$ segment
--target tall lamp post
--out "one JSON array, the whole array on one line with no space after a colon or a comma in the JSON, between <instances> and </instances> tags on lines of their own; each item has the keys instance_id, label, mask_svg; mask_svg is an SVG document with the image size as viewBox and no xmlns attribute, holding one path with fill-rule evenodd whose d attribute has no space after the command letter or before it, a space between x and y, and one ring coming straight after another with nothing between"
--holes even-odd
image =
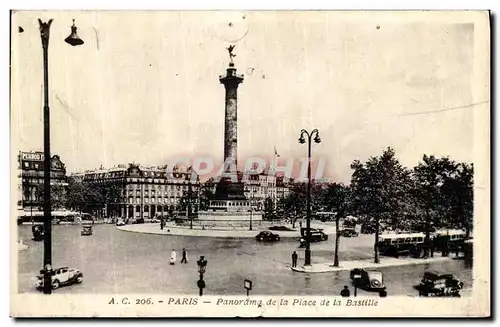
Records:
<instances>
[{"instance_id":1,"label":"tall lamp post","mask_svg":"<svg viewBox=\"0 0 500 327\"><path fill-rule=\"evenodd\" d=\"M44 253L43 260L44 264L43 271L44 278L43 289L43 294L52 294L52 289L51 270L52 272L51 243L51 189L50 182L51 178L50 173L51 164L50 155L50 119L48 73L48 51L50 28L53 19L49 19L48 22L44 22L40 19L38 19L42 45L43 53L44 90L44 106L43 111L44 133L44 199L43 203L44 211ZM84 42L77 36L77 28L73 20L73 24L71 27L71 33L64 41L73 46L82 45Z\"/></svg>"},{"instance_id":2,"label":"tall lamp post","mask_svg":"<svg viewBox=\"0 0 500 327\"><path fill-rule=\"evenodd\" d=\"M305 263L303 264L307 266L311 265L310 235L311 233L310 225L311 217L311 152L312 140L316 143L320 143L319 131L316 129L312 130L311 133L302 128L300 136L298 140L300 144L308 143L308 165L307 176L308 180L307 191L307 212L306 235ZM306 137L305 139L304 134Z\"/></svg>"}]
</instances>

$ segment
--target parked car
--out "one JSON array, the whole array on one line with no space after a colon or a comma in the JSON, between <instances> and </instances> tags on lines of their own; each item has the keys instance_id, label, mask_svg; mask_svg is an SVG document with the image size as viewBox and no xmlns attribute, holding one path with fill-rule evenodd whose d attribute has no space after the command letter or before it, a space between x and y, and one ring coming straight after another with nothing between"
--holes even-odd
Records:
<instances>
[{"instance_id":1,"label":"parked car","mask_svg":"<svg viewBox=\"0 0 500 327\"><path fill-rule=\"evenodd\" d=\"M385 297L387 294L386 287L383 280L383 276L382 272L373 270L368 271L360 268L356 268L350 271L350 277L354 286L360 289L367 291L374 292L378 292L380 296Z\"/></svg>"},{"instance_id":2,"label":"parked car","mask_svg":"<svg viewBox=\"0 0 500 327\"><path fill-rule=\"evenodd\" d=\"M272 242L275 242L280 240L280 236L277 234L267 231L263 231L256 235L255 238L258 241Z\"/></svg>"},{"instance_id":3,"label":"parked car","mask_svg":"<svg viewBox=\"0 0 500 327\"><path fill-rule=\"evenodd\" d=\"M132 224L144 224L145 221L144 218L139 218L134 220L133 219Z\"/></svg>"},{"instance_id":4,"label":"parked car","mask_svg":"<svg viewBox=\"0 0 500 327\"><path fill-rule=\"evenodd\" d=\"M116 226L123 226L125 225L125 221L123 219L119 219L116 224Z\"/></svg>"},{"instance_id":5,"label":"parked car","mask_svg":"<svg viewBox=\"0 0 500 327\"><path fill-rule=\"evenodd\" d=\"M85 225L82 227L81 236L89 236L93 234L93 227L90 225Z\"/></svg>"},{"instance_id":6,"label":"parked car","mask_svg":"<svg viewBox=\"0 0 500 327\"><path fill-rule=\"evenodd\" d=\"M357 231L353 228L345 228L340 231L340 236L345 237L357 237L359 235Z\"/></svg>"},{"instance_id":7,"label":"parked car","mask_svg":"<svg viewBox=\"0 0 500 327\"><path fill-rule=\"evenodd\" d=\"M61 267L52 271L51 281L52 279L52 289L56 289L64 285L78 284L83 282L83 273L79 270L75 268ZM44 276L42 269L37 277L36 290L42 290L44 281L43 282Z\"/></svg>"},{"instance_id":8,"label":"parked car","mask_svg":"<svg viewBox=\"0 0 500 327\"><path fill-rule=\"evenodd\" d=\"M460 297L460 290L464 288L464 283L462 282L451 274L439 274L438 272L430 271L426 271L420 283L417 287L420 296L430 296L447 297L445 296Z\"/></svg>"},{"instance_id":9,"label":"parked car","mask_svg":"<svg viewBox=\"0 0 500 327\"><path fill-rule=\"evenodd\" d=\"M33 240L36 241L42 241L44 237L45 233L44 226L42 225L33 225L32 228Z\"/></svg>"}]
</instances>

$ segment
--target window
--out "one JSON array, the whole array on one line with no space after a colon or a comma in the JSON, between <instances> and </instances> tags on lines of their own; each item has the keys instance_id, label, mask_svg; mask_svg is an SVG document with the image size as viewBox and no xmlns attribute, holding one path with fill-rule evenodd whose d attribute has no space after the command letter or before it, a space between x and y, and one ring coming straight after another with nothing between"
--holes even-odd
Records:
<instances>
[{"instance_id":1,"label":"window","mask_svg":"<svg viewBox=\"0 0 500 327\"><path fill-rule=\"evenodd\" d=\"M24 166L25 168L29 168L29 163L28 162L24 162Z\"/></svg>"}]
</instances>

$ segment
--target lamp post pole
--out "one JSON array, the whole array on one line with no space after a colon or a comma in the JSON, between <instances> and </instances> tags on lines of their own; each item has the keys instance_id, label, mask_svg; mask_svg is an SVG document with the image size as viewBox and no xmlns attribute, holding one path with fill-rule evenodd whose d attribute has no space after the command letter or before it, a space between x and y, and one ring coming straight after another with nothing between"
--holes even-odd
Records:
<instances>
[{"instance_id":1,"label":"lamp post pole","mask_svg":"<svg viewBox=\"0 0 500 327\"><path fill-rule=\"evenodd\" d=\"M48 73L48 50L50 31L50 27L53 19L50 19L46 22L42 22L42 19L38 19L43 52L43 66L44 88L44 105L43 110L44 134L44 196L43 200L44 222L44 247L43 262L44 266L43 271L43 294L52 294L52 282L51 278L52 262L51 223L52 225L51 208L51 187L50 183L51 179L50 172L51 165L50 148L50 119ZM73 19L73 24L70 36L64 40L73 46L84 44L83 41L76 35L76 27Z\"/></svg>"},{"instance_id":2,"label":"lamp post pole","mask_svg":"<svg viewBox=\"0 0 500 327\"><path fill-rule=\"evenodd\" d=\"M44 271L44 275L43 294L51 294L52 289L51 274L50 270L52 261L51 254L51 204L50 165L50 113L49 102L48 79L48 48L50 31L51 19L46 24L39 20L40 30L43 52L43 65L44 87L44 104L43 111L44 133L44 200L43 204L44 212L44 253L43 257Z\"/></svg>"},{"instance_id":3,"label":"lamp post pole","mask_svg":"<svg viewBox=\"0 0 500 327\"><path fill-rule=\"evenodd\" d=\"M203 296L203 289L204 289L206 285L203 278L205 276L203 276L206 269L207 261L204 256L200 256L200 258L197 262L197 264L199 268L198 270L199 274L199 279L197 283L199 290L199 296Z\"/></svg>"},{"instance_id":4,"label":"lamp post pole","mask_svg":"<svg viewBox=\"0 0 500 327\"><path fill-rule=\"evenodd\" d=\"M316 128L310 133L304 129L302 129L300 134L299 143L303 144L307 142L308 144L308 165L307 176L308 180L307 189L307 202L306 237L305 262L304 266L311 266L311 258L310 241L311 229L310 225L311 221L311 157L312 137L314 136L314 143L320 143L321 141L319 137L319 132ZM306 134L307 139L303 138Z\"/></svg>"}]
</instances>

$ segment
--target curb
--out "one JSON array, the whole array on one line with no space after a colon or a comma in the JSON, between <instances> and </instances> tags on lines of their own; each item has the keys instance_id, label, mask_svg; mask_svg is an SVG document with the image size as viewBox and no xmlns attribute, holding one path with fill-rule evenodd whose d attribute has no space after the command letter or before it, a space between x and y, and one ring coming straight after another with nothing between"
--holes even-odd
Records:
<instances>
[{"instance_id":1,"label":"curb","mask_svg":"<svg viewBox=\"0 0 500 327\"><path fill-rule=\"evenodd\" d=\"M248 233L247 235L230 235L231 231L220 231L222 230L214 231L206 230L204 231L200 230L198 234L183 233L185 231L191 229L185 229L176 227L170 232L164 232L160 230L157 231L128 228L125 226L117 226L116 228L122 231L138 233L169 236L176 236L199 237L226 238L245 238L252 239L261 231L253 231L252 234ZM279 231L271 231L277 234L282 238L292 239L301 237L299 235L284 235L279 233ZM205 233L208 232L208 234Z\"/></svg>"},{"instance_id":2,"label":"curb","mask_svg":"<svg viewBox=\"0 0 500 327\"><path fill-rule=\"evenodd\" d=\"M401 266L417 265L456 260L452 257L438 257L440 258L420 259L415 259L410 261L406 260L398 262L381 263L377 264L372 262L360 261L347 261L354 265L351 267L333 267L333 263L323 263L315 264L309 268L302 266L294 267L290 267L292 271L303 273L321 273L332 272L347 271L356 268L366 269L381 268ZM313 269L314 265L321 266L317 268L314 268ZM358 266L355 265L355 262L359 262Z\"/></svg>"}]
</instances>

